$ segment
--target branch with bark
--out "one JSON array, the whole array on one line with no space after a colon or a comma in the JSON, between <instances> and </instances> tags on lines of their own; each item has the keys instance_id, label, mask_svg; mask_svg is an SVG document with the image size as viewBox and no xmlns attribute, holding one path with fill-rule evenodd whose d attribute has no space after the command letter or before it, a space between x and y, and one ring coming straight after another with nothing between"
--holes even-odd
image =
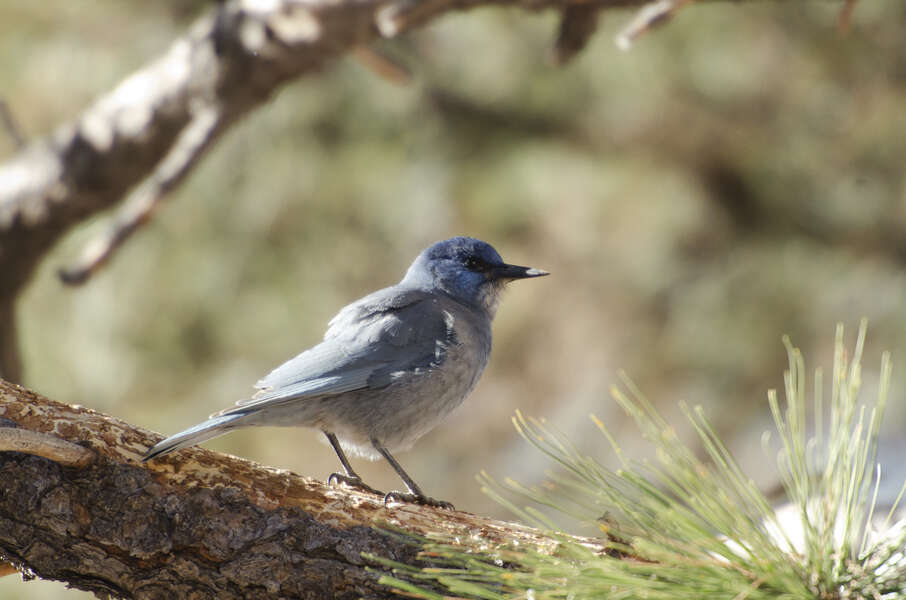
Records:
<instances>
[{"instance_id":1,"label":"branch with bark","mask_svg":"<svg viewBox=\"0 0 906 600\"><path fill-rule=\"evenodd\" d=\"M199 598L392 598L393 591L377 583L382 568L367 563L364 553L407 564L423 564L417 544L381 532L391 528L418 536L439 535L458 536L467 544L496 546L514 541L553 551L556 544L532 529L465 513L407 504L384 505L382 497L340 487L196 447L145 465L139 459L160 436L86 408L53 402L17 385L0 381L0 557L24 573L60 581L103 597L156 598L188 597Z\"/></svg>"},{"instance_id":2,"label":"branch with bark","mask_svg":"<svg viewBox=\"0 0 906 600\"><path fill-rule=\"evenodd\" d=\"M507 5L530 10L555 9L564 13L557 55L562 62L580 49L594 30L593 23L583 24L581 19L593 19L596 9L645 4L645 0L431 0L278 0L273 1L235 0L219 3L192 25L186 35L176 40L165 54L125 79L71 122L62 125L49 136L26 145L0 168L0 293L0 377L17 382L21 377L15 332L14 301L47 251L73 226L131 196L106 233L90 244L76 263L60 273L66 283L82 283L149 217L165 195L183 180L216 139L245 114L266 102L284 83L322 68L328 61L350 52L362 56L380 72L391 72L393 78L405 77L375 54L363 49L380 37L395 36L450 11L490 5Z\"/></svg>"}]
</instances>

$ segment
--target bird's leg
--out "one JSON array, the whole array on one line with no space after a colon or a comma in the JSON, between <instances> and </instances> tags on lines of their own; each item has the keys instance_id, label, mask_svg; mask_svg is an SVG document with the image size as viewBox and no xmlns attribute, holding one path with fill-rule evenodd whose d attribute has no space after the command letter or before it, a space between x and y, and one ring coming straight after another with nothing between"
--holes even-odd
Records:
<instances>
[{"instance_id":1,"label":"bird's leg","mask_svg":"<svg viewBox=\"0 0 906 600\"><path fill-rule=\"evenodd\" d=\"M373 446L391 465L409 489L411 493L405 493L394 491L387 493L384 498L385 504L389 501L395 500L404 502L408 502L452 510L456 509L451 503L434 499L427 496L422 492L420 488L384 446L373 437L371 440Z\"/></svg>"},{"instance_id":2,"label":"bird's leg","mask_svg":"<svg viewBox=\"0 0 906 600\"><path fill-rule=\"evenodd\" d=\"M324 433L337 455L344 469L345 474L334 472L328 478L328 484L341 483L355 488L360 490L378 495L384 495L384 493L364 483L360 476L354 471L343 451L335 434L325 431Z\"/></svg>"}]
</instances>

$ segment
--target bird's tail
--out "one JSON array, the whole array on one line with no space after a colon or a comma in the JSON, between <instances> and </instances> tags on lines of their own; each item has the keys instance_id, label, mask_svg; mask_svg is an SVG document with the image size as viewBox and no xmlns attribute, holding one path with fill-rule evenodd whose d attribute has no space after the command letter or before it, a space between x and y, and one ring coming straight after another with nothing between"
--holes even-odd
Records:
<instances>
[{"instance_id":1,"label":"bird's tail","mask_svg":"<svg viewBox=\"0 0 906 600\"><path fill-rule=\"evenodd\" d=\"M224 434L238 426L235 422L248 414L240 412L226 415L215 416L199 424L172 436L160 442L148 450L143 458L143 462L159 457L188 446L194 445Z\"/></svg>"}]
</instances>

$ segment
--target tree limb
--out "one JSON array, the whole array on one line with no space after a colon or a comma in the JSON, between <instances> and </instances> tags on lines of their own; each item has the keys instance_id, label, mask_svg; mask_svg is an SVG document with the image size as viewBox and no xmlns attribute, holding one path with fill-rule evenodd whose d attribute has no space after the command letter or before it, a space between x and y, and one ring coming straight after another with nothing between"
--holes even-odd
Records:
<instances>
[{"instance_id":1,"label":"tree limb","mask_svg":"<svg viewBox=\"0 0 906 600\"><path fill-rule=\"evenodd\" d=\"M557 546L534 530L465 513L412 505L384 505L381 497L324 483L197 447L145 464L139 462L146 449L161 438L157 435L86 408L54 402L18 386L0 380L0 426L14 423L23 434L39 441L38 447L83 448L92 460L61 460L59 452L0 452L0 558L42 578L61 580L104 597L153 598L191 597L200 598L386 598L394 595L376 582L381 572L368 569L363 552L410 564L419 564L418 548L398 538L381 533L373 526L390 527L420 536L439 535L459 536L463 543L494 546L513 541L553 551ZM28 451L28 443L15 448Z\"/></svg>"},{"instance_id":2,"label":"tree limb","mask_svg":"<svg viewBox=\"0 0 906 600\"><path fill-rule=\"evenodd\" d=\"M96 213L111 208L143 180L148 180L115 224L102 238L89 245L79 264L62 274L68 282L84 281L145 220L166 192L179 184L214 141L242 116L265 102L287 81L318 70L329 60L373 42L380 35L396 35L449 11L488 5L508 5L534 10L590 3L571 0L360 0L229 0L218 4L191 26L187 34L176 40L165 54L128 77L72 121L59 127L51 136L31 142L0 168L0 283L0 317L13 314L13 302L46 252L73 226ZM17 381L19 377L17 346L13 328L0 320L0 376ZM207 116L214 115L201 144L186 142L186 131L198 130ZM645 0L594 0L591 4L609 7L645 4Z\"/></svg>"},{"instance_id":3,"label":"tree limb","mask_svg":"<svg viewBox=\"0 0 906 600\"><path fill-rule=\"evenodd\" d=\"M395 35L448 11L492 4L513 5L534 10L571 6L575 0L446 0L385 2L381 0L277 0L265 3L235 0L221 5L197 21L186 36L177 40L165 55L132 75L73 121L62 126L50 137L33 143L0 168L0 267L11 261L10 249L27 250L31 257L53 244L68 227L118 202L131 187L154 173L163 158L177 146L184 131L205 114L215 110L219 117L210 127L209 136L212 141L248 111L266 101L284 82L320 68L326 61L375 40L378 35L377 13L395 24L384 33ZM33 264L21 264L5 285L20 285L30 274ZM607 7L645 4L643 0L599 0L591 4Z\"/></svg>"}]
</instances>

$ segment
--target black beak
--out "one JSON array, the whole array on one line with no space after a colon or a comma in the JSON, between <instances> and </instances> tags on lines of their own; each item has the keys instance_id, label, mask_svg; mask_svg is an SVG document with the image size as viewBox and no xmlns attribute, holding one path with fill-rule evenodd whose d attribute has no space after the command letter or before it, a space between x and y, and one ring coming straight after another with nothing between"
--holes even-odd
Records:
<instances>
[{"instance_id":1,"label":"black beak","mask_svg":"<svg viewBox=\"0 0 906 600\"><path fill-rule=\"evenodd\" d=\"M509 280L538 277L549 275L547 271L534 268L507 264L493 266L488 270L487 275L488 279L502 279Z\"/></svg>"}]
</instances>

